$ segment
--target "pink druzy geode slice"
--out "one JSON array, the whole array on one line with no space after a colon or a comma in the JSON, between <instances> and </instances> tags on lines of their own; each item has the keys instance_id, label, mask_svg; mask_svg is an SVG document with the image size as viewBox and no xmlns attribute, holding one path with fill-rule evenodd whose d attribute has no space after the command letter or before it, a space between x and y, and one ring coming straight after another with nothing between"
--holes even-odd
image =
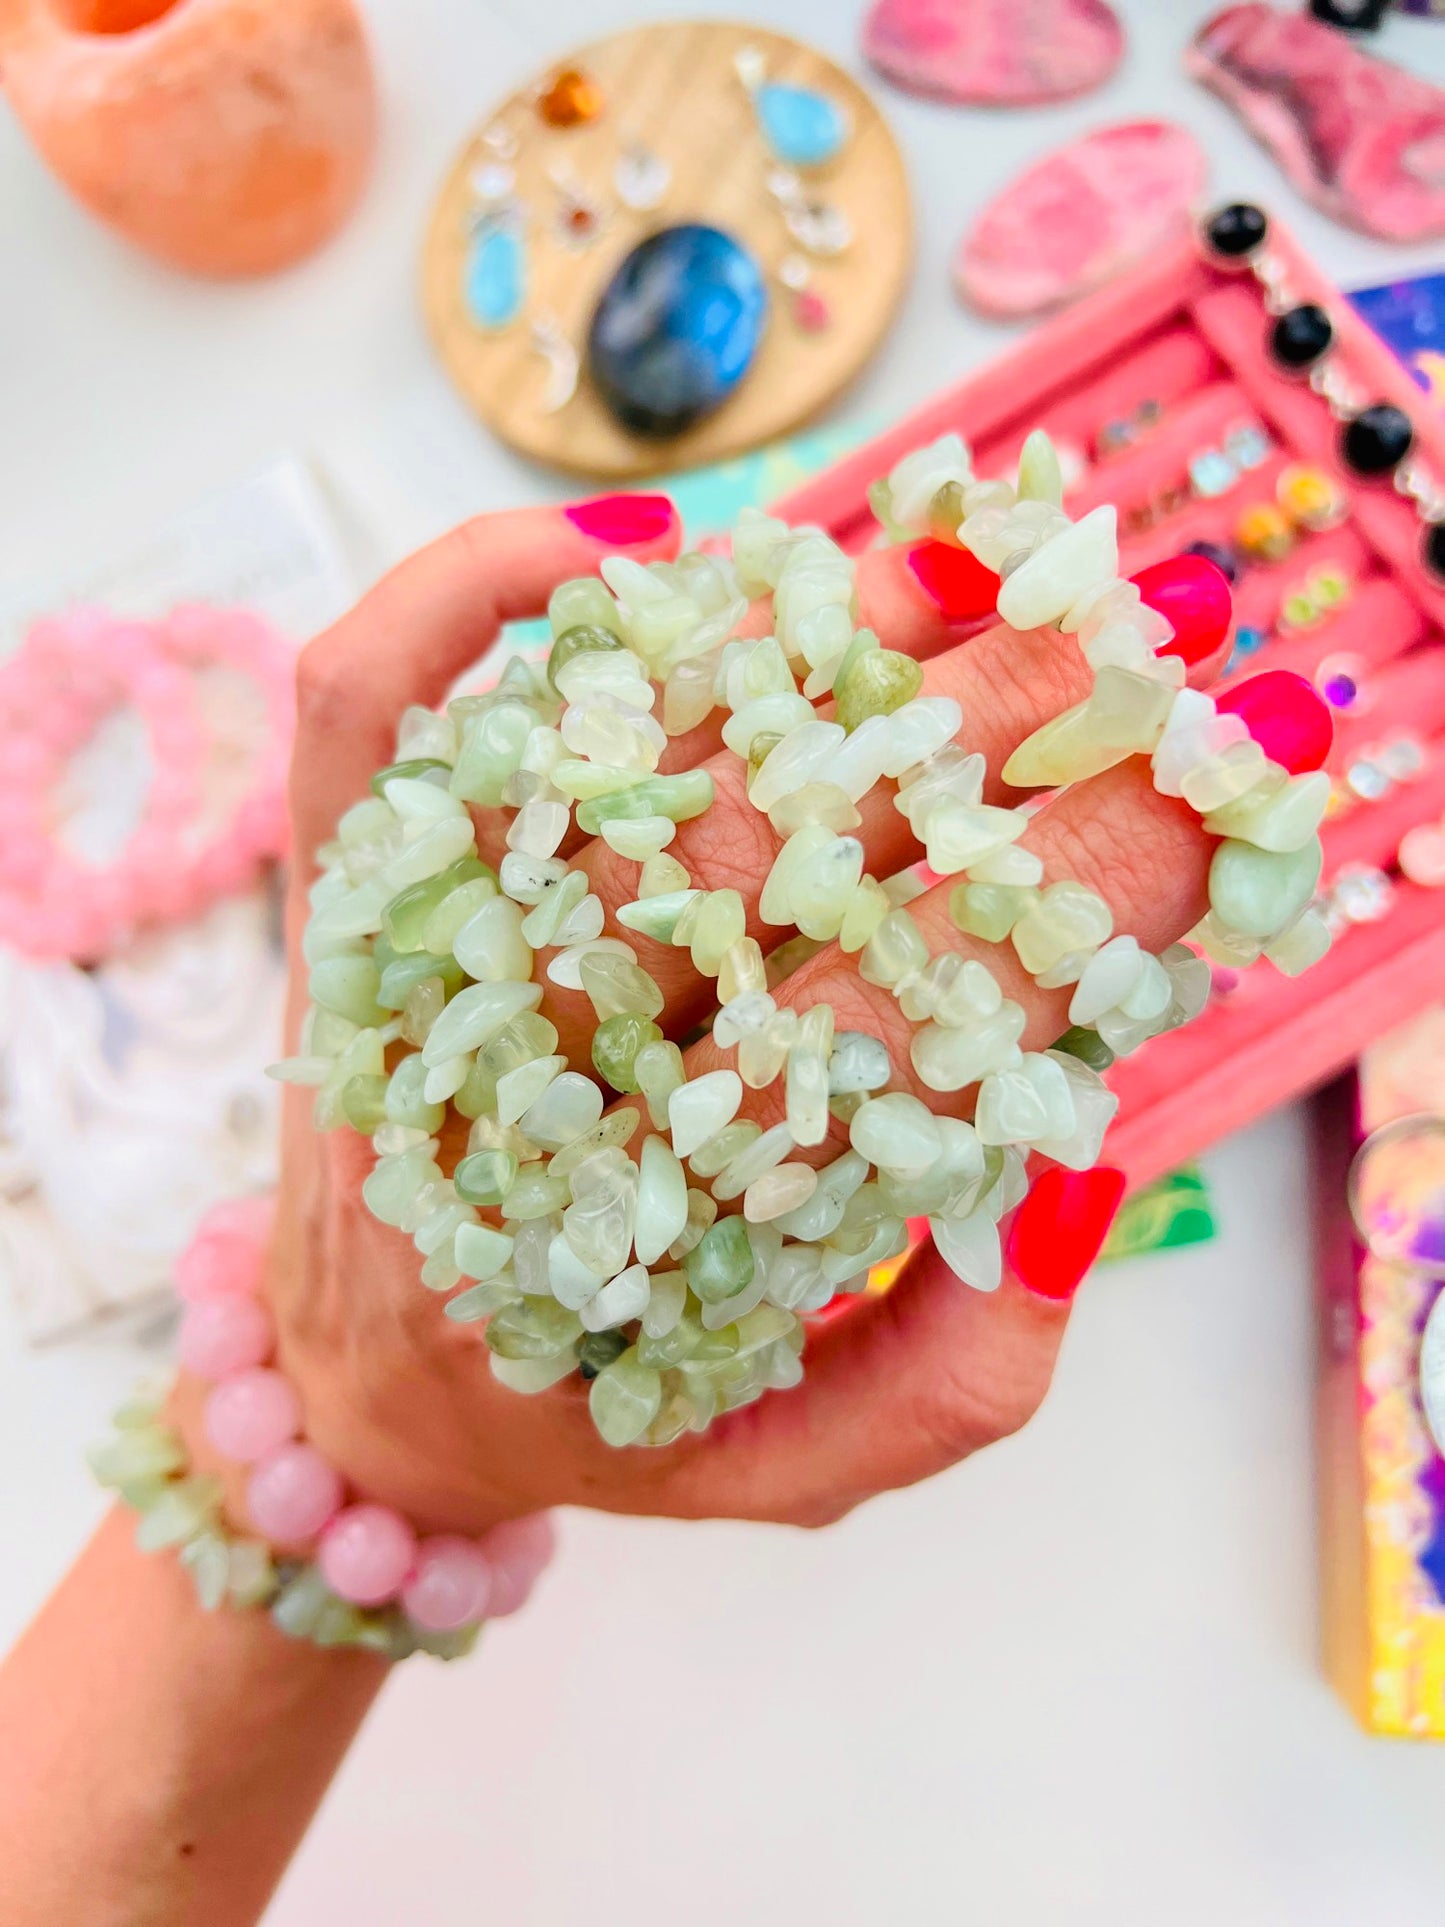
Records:
<instances>
[{"instance_id":1,"label":"pink druzy geode slice","mask_svg":"<svg viewBox=\"0 0 1445 1927\"><path fill-rule=\"evenodd\" d=\"M1024 106L1085 94L1106 80L1121 60L1125 42L1120 22L1104 0L876 0L865 20L861 39L864 55L882 74L910 91L963 103Z\"/></svg>"}]
</instances>

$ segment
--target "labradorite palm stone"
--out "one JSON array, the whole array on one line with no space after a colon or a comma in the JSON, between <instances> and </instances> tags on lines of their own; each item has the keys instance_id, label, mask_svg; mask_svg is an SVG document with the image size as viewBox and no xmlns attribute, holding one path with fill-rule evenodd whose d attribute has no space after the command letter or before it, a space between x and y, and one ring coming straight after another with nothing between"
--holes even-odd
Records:
<instances>
[{"instance_id":1,"label":"labradorite palm stone","mask_svg":"<svg viewBox=\"0 0 1445 1927\"><path fill-rule=\"evenodd\" d=\"M737 388L755 357L766 319L767 293L757 260L732 237L713 227L692 223L666 228L638 244L621 263L598 303L589 330L588 361L593 384L612 415L632 433L659 440L676 436L719 408Z\"/></svg>"}]
</instances>

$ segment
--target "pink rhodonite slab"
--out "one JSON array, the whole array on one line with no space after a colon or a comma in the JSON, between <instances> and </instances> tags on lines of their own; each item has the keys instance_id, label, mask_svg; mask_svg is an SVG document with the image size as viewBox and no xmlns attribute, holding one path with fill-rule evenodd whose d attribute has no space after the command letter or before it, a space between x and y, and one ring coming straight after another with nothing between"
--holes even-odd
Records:
<instances>
[{"instance_id":1,"label":"pink rhodonite slab","mask_svg":"<svg viewBox=\"0 0 1445 1927\"><path fill-rule=\"evenodd\" d=\"M981 313L1016 318L1060 305L1090 290L1186 229L1206 178L1207 162L1197 142L1184 128L1159 120L1142 120L1109 126L1051 153L1018 176L984 209L959 247L953 266L960 296Z\"/></svg>"},{"instance_id":2,"label":"pink rhodonite slab","mask_svg":"<svg viewBox=\"0 0 1445 1927\"><path fill-rule=\"evenodd\" d=\"M863 54L880 72L911 91L967 103L1024 106L1076 96L1097 87L1112 73L1123 55L1124 35L1118 19L1104 0L876 0L863 27Z\"/></svg>"},{"instance_id":3,"label":"pink rhodonite slab","mask_svg":"<svg viewBox=\"0 0 1445 1927\"><path fill-rule=\"evenodd\" d=\"M1229 7L1202 26L1185 58L1189 72L1224 99L1270 152L1300 191L1326 213L1364 232L1403 242L1445 234L1445 91L1365 52L1345 35L1302 14L1282 15L1263 3Z\"/></svg>"}]
</instances>

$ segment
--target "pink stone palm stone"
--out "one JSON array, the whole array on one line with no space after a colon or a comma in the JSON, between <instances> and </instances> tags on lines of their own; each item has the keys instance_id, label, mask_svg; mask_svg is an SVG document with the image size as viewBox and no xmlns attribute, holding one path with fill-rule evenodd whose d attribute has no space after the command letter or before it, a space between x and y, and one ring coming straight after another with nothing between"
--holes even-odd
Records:
<instances>
[{"instance_id":1,"label":"pink stone palm stone","mask_svg":"<svg viewBox=\"0 0 1445 1927\"><path fill-rule=\"evenodd\" d=\"M1207 173L1206 157L1191 134L1172 123L1147 119L1104 128L1048 155L1017 177L984 209L960 245L953 267L958 293L980 312L1001 317L1029 315L1072 299L1092 289L1187 228Z\"/></svg>"},{"instance_id":2,"label":"pink stone palm stone","mask_svg":"<svg viewBox=\"0 0 1445 1927\"><path fill-rule=\"evenodd\" d=\"M1087 93L1108 78L1123 57L1124 37L1120 22L1104 0L876 0L865 21L862 38L864 56L883 74L908 90L960 102L1005 105L1037 104Z\"/></svg>"},{"instance_id":3,"label":"pink stone palm stone","mask_svg":"<svg viewBox=\"0 0 1445 1927\"><path fill-rule=\"evenodd\" d=\"M1260 3L1227 7L1201 28L1185 58L1190 74L1225 100L1309 200L1333 217L1364 232L1401 242L1445 235L1445 91L1370 55L1337 31L1306 16L1281 14Z\"/></svg>"}]
</instances>

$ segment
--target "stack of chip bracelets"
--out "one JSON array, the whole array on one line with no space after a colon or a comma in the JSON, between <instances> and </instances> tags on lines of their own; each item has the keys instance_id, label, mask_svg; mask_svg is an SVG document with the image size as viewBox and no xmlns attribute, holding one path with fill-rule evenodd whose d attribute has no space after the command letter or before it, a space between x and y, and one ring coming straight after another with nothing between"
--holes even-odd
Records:
<instances>
[{"instance_id":1,"label":"stack of chip bracelets","mask_svg":"<svg viewBox=\"0 0 1445 1927\"><path fill-rule=\"evenodd\" d=\"M365 1132L377 1155L363 1192L372 1214L414 1239L422 1278L455 1320L483 1321L494 1374L517 1391L537 1392L580 1372L604 1440L662 1444L802 1375L803 1320L903 1248L908 1218L926 1215L936 1245L963 1283L988 1291L1002 1276L1001 1219L1027 1220L1031 1155L1077 1172L1095 1166L1116 1102L1099 1075L1113 1058L1194 1017L1209 996L1209 964L1185 944L1149 955L1092 889L1056 876L1019 843L1030 813L982 803L985 769L955 700L921 695L922 666L858 625L853 561L824 534L745 512L727 557L697 554L646 566L618 556L552 596L554 647L544 668L511 661L495 689L402 717L396 755L321 852L304 944L312 1001L298 1055L275 1068L281 1078L317 1087L317 1126ZM1067 519L1055 452L1041 433L1024 446L1017 484L977 479L956 436L909 455L875 491L875 509L892 538L944 537L999 575L998 618L1021 631L1051 624L1094 673L1090 696L1024 741L1001 772L1017 788L1054 788L1144 756L1160 793L1185 799L1219 842L1210 871L1210 912L1191 940L1216 962L1302 971L1330 942L1316 909L1329 713L1307 684L1218 702L1191 688L1170 627L1119 574L1114 509ZM770 954L749 934L739 892L700 889L668 849L678 825L714 805L708 770L656 773L666 746L722 707L722 742L746 767L748 801L784 840L760 893L760 920L778 935ZM934 873L953 880L949 911L969 946L1006 943L1039 985L1072 989L1068 1029L1051 1050L1023 1050L1025 1015L976 955L930 949L907 906L921 882L866 873L858 803L885 782ZM877 1036L838 1029L826 1003L795 1013L781 993L798 959L832 943L911 1023L911 1078L940 1100L915 1096ZM710 1037L729 1064L693 1076L659 1026L665 997L627 939L633 933L681 948L717 989ZM612 932L586 873L557 854L574 826L639 867ZM586 995L596 1019L589 1068L570 1066L540 1005L545 990ZM472 811L505 813L507 853L495 871L477 855ZM740 1114L746 1094L781 1083L782 1117L767 1129ZM773 634L736 636L751 602L771 597ZM440 1138L450 1116L464 1120L466 1153L444 1170Z\"/></svg>"}]
</instances>

